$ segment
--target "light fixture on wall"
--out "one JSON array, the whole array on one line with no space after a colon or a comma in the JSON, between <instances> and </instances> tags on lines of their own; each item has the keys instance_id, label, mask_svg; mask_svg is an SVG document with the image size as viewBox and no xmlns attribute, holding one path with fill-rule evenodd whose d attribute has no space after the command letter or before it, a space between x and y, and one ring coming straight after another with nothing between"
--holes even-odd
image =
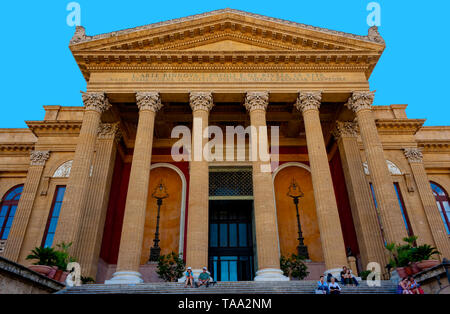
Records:
<instances>
[{"instance_id":1,"label":"light fixture on wall","mask_svg":"<svg viewBox=\"0 0 450 314\"><path fill-rule=\"evenodd\" d=\"M296 181L295 178L293 178L288 191L287 195L292 198L296 208L297 221L298 229L298 238L299 244L297 248L298 257L299 256L301 256L308 260L309 259L309 255L308 250L306 245L304 245L304 240L301 227L299 211L299 199L303 197L304 195Z\"/></svg>"},{"instance_id":2,"label":"light fixture on wall","mask_svg":"<svg viewBox=\"0 0 450 314\"><path fill-rule=\"evenodd\" d=\"M161 253L161 249L159 245L160 239L159 240L160 210L163 203L163 200L169 197L169 195L167 192L166 186L164 184L162 180L161 180L159 184L155 187L153 194L152 192L152 197L157 200L157 220L155 236L154 241L153 239L154 244L150 251L150 257L149 261L154 262L158 261L159 258Z\"/></svg>"}]
</instances>

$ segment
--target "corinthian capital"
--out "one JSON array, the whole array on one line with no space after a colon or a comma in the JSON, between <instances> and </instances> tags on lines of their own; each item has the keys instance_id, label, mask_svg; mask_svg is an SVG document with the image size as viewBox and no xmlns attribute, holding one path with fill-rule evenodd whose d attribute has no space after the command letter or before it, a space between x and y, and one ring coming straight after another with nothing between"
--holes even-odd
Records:
<instances>
[{"instance_id":1,"label":"corinthian capital","mask_svg":"<svg viewBox=\"0 0 450 314\"><path fill-rule=\"evenodd\" d=\"M255 110L266 110L268 106L269 102L269 93L267 92L249 92L246 94L245 103L244 105L248 111L251 112Z\"/></svg>"},{"instance_id":2,"label":"corinthian capital","mask_svg":"<svg viewBox=\"0 0 450 314\"><path fill-rule=\"evenodd\" d=\"M364 109L371 109L374 99L375 92L369 91L356 91L358 92L353 92L352 96L349 99L346 105L348 108L356 113Z\"/></svg>"},{"instance_id":3,"label":"corinthian capital","mask_svg":"<svg viewBox=\"0 0 450 314\"><path fill-rule=\"evenodd\" d=\"M91 110L96 111L100 113L102 113L110 109L111 105L109 102L108 98L106 97L105 93L99 92L88 92L82 94L82 97L85 108L85 110Z\"/></svg>"},{"instance_id":4,"label":"corinthian capital","mask_svg":"<svg viewBox=\"0 0 450 314\"><path fill-rule=\"evenodd\" d=\"M31 165L34 166L44 166L47 160L48 160L50 156L50 152L48 151L32 151L30 157Z\"/></svg>"},{"instance_id":5,"label":"corinthian capital","mask_svg":"<svg viewBox=\"0 0 450 314\"><path fill-rule=\"evenodd\" d=\"M357 123L351 122L347 122L337 121L336 125L332 133L336 140L342 137L356 137L358 134L358 128Z\"/></svg>"},{"instance_id":6,"label":"corinthian capital","mask_svg":"<svg viewBox=\"0 0 450 314\"><path fill-rule=\"evenodd\" d=\"M98 132L98 138L101 139L113 139L117 141L119 141L122 136L121 130L120 130L118 122L114 123L103 123L99 125Z\"/></svg>"},{"instance_id":7,"label":"corinthian capital","mask_svg":"<svg viewBox=\"0 0 450 314\"><path fill-rule=\"evenodd\" d=\"M213 100L213 96L211 92L191 92L190 95L190 105L193 111L203 110L209 112L213 108L214 104Z\"/></svg>"},{"instance_id":8,"label":"corinthian capital","mask_svg":"<svg viewBox=\"0 0 450 314\"><path fill-rule=\"evenodd\" d=\"M157 92L137 92L136 95L137 107L138 105L139 110L149 110L155 112L155 113L159 111L163 106L161 102L161 98L159 93Z\"/></svg>"},{"instance_id":9,"label":"corinthian capital","mask_svg":"<svg viewBox=\"0 0 450 314\"><path fill-rule=\"evenodd\" d=\"M405 156L411 164L412 163L421 163L423 160L422 148L405 148L404 151Z\"/></svg>"},{"instance_id":10,"label":"corinthian capital","mask_svg":"<svg viewBox=\"0 0 450 314\"><path fill-rule=\"evenodd\" d=\"M320 108L322 99L322 92L320 91L315 91L311 92L300 92L299 96L295 105L296 109L303 113L308 110L317 110Z\"/></svg>"}]
</instances>

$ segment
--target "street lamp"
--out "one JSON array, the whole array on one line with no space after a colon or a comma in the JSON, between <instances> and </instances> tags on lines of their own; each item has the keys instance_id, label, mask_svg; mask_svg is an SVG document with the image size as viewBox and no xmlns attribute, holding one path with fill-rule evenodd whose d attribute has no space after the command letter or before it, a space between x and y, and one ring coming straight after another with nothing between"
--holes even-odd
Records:
<instances>
[{"instance_id":1,"label":"street lamp","mask_svg":"<svg viewBox=\"0 0 450 314\"><path fill-rule=\"evenodd\" d=\"M160 239L159 238L160 211L163 200L169 197L169 194L168 194L165 186L162 180L161 180L159 184L155 187L153 194L152 192L152 197L156 199L158 208L157 215L157 223L156 228L155 237L153 241L155 245L151 248L150 255L150 262L158 261L159 258L161 253L161 249L159 246Z\"/></svg>"},{"instance_id":2,"label":"street lamp","mask_svg":"<svg viewBox=\"0 0 450 314\"><path fill-rule=\"evenodd\" d=\"M301 228L299 212L298 203L299 205L299 199L303 197L305 195L304 194L301 190L295 179L293 178L290 186L287 195L292 198L296 208L297 221L298 229L298 238L299 244L297 248L298 254L298 256L301 256L305 258L305 259L309 259L309 256L307 246L304 245L304 240Z\"/></svg>"}]
</instances>

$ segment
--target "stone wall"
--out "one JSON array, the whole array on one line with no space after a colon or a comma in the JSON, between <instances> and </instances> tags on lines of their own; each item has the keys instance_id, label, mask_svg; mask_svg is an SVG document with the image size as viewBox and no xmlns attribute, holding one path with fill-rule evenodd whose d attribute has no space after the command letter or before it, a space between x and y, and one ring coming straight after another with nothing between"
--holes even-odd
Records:
<instances>
[{"instance_id":1,"label":"stone wall","mask_svg":"<svg viewBox=\"0 0 450 314\"><path fill-rule=\"evenodd\" d=\"M64 285L35 272L21 265L0 257L0 294L49 294L54 293L64 288Z\"/></svg>"}]
</instances>

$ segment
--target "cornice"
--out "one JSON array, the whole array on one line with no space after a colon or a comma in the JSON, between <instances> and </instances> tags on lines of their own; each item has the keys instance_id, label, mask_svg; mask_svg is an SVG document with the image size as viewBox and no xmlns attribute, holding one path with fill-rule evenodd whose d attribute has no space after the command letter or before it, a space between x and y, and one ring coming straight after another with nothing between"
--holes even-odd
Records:
<instances>
[{"instance_id":1,"label":"cornice","mask_svg":"<svg viewBox=\"0 0 450 314\"><path fill-rule=\"evenodd\" d=\"M180 24L187 22L195 26L207 22L219 22L229 20L236 20L239 22L244 23L250 26L256 22L265 23L269 25L284 27L288 29L297 29L300 31L309 31L319 35L321 34L335 38L343 38L377 45L385 47L384 41L379 34L377 28L370 28L367 36L357 35L328 29L280 19L233 9L227 8L226 9L218 10L190 16L146 25L138 27L92 36L87 36L84 28L78 27L71 42L71 46L74 47L95 41L114 39L124 35L135 36L142 32L165 28L166 29L174 29L169 26L180 27Z\"/></svg>"},{"instance_id":2,"label":"cornice","mask_svg":"<svg viewBox=\"0 0 450 314\"><path fill-rule=\"evenodd\" d=\"M27 121L26 123L35 136L39 137L52 136L77 136L81 129L82 121Z\"/></svg>"},{"instance_id":3,"label":"cornice","mask_svg":"<svg viewBox=\"0 0 450 314\"><path fill-rule=\"evenodd\" d=\"M423 152L438 152L446 153L450 152L450 140L442 140L436 139L438 140L418 140L418 146L422 148L423 148Z\"/></svg>"},{"instance_id":4,"label":"cornice","mask_svg":"<svg viewBox=\"0 0 450 314\"><path fill-rule=\"evenodd\" d=\"M21 155L25 155L29 156L29 155L34 148L35 144L35 143L30 142L28 143L0 143L0 152L3 153L16 154Z\"/></svg>"},{"instance_id":5,"label":"cornice","mask_svg":"<svg viewBox=\"0 0 450 314\"><path fill-rule=\"evenodd\" d=\"M375 121L380 134L408 134L415 135L422 127L426 120L422 119L379 119Z\"/></svg>"}]
</instances>

